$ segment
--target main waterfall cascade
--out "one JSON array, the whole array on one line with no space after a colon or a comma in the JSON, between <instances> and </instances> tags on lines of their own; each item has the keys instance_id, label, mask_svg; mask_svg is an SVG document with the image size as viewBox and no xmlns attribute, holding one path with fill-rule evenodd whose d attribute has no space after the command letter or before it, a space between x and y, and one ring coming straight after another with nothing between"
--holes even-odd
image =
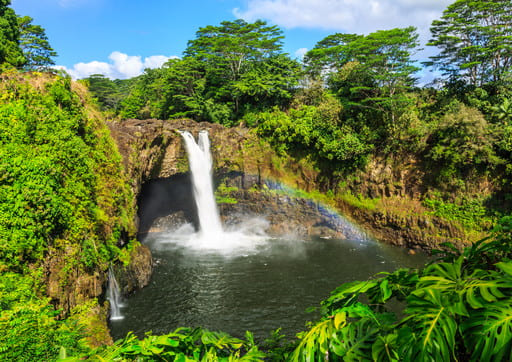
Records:
<instances>
[{"instance_id":1,"label":"main waterfall cascade","mask_svg":"<svg viewBox=\"0 0 512 362\"><path fill-rule=\"evenodd\" d=\"M205 251L211 251L226 255L254 251L269 240L264 230L268 228L268 222L260 217L247 218L239 224L223 228L217 207L213 190L212 173L213 164L210 149L210 144L207 131L199 131L197 144L190 132L182 131L181 134L185 142L193 188L194 198L197 209L199 224L199 230L195 232L192 224L186 224L177 229L163 235L159 238L158 245L169 244L178 245L190 250Z\"/></svg>"},{"instance_id":2,"label":"main waterfall cascade","mask_svg":"<svg viewBox=\"0 0 512 362\"><path fill-rule=\"evenodd\" d=\"M207 131L200 131L197 144L190 132L181 132L182 136L185 141L188 157L194 192L194 197L197 209L201 235L216 239L222 234L222 227L213 191L212 178L212 159L210 151L210 144Z\"/></svg>"}]
</instances>

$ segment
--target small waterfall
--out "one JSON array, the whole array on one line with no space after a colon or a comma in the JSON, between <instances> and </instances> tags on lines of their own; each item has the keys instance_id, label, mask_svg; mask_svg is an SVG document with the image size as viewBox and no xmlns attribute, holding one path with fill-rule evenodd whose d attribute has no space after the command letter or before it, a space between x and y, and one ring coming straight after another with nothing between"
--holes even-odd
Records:
<instances>
[{"instance_id":1,"label":"small waterfall","mask_svg":"<svg viewBox=\"0 0 512 362\"><path fill-rule=\"evenodd\" d=\"M120 309L123 305L122 304L122 300L119 286L116 279L114 274L112 268L109 268L108 275L107 300L108 298L110 305L110 320L118 320L123 319Z\"/></svg>"},{"instance_id":2,"label":"small waterfall","mask_svg":"<svg viewBox=\"0 0 512 362\"><path fill-rule=\"evenodd\" d=\"M193 136L188 132L184 131L180 133L184 139L189 161L189 165L193 184L195 202L197 207L200 227L200 235L215 239L219 238L223 233L222 227L213 191L212 178L212 157L210 151L210 144L207 131L203 131L199 132L198 142L196 143Z\"/></svg>"}]
</instances>

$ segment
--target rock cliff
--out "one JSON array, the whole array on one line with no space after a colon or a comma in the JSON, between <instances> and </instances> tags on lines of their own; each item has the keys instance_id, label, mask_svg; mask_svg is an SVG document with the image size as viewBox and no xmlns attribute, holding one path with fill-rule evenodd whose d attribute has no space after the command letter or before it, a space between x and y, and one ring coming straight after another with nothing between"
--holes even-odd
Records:
<instances>
[{"instance_id":1,"label":"rock cliff","mask_svg":"<svg viewBox=\"0 0 512 362\"><path fill-rule=\"evenodd\" d=\"M201 130L208 130L211 140L214 163L214 172L218 175L225 175L231 172L238 173L237 189L246 190L255 185L259 188L266 179L280 180L292 187L308 191L320 188L319 173L311 166L286 156L277 155L270 146L246 129L238 127L226 128L220 125L204 122L200 123L185 119L166 121L151 119L149 120L126 120L121 123L113 123L109 125L112 133L118 144L135 195L139 195L142 184L151 180L168 178L188 171L188 162L179 131L186 130L195 135ZM365 210L338 200L336 207L380 240L393 244L414 249L419 248L429 250L439 247L442 242L450 242L458 247L462 246L467 237L457 226L432 216L428 217L405 215L390 210L386 212ZM353 192L362 193L370 197L396 197L406 200L417 200L424 192L421 180L425 176L415 164L413 159L399 161L404 167L394 168L382 160L373 160L359 178L350 181L350 187ZM242 207L253 212L258 212L256 205L266 202L270 202L268 210L272 208L275 200L267 200L268 196L255 193L250 194L240 191L240 195L232 195L240 200L239 206L227 205L220 206L225 215ZM279 216L283 213L277 213L272 219L275 231L286 229L286 218L291 229L302 230L307 234L316 233L315 222L305 222L303 217L295 215L292 220L289 213L279 222Z\"/></svg>"}]
</instances>

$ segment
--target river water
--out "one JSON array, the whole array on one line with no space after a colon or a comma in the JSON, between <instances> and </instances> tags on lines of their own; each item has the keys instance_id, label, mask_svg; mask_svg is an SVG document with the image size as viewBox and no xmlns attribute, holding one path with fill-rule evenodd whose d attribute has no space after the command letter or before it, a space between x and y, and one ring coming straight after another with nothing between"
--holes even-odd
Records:
<instances>
[{"instance_id":1,"label":"river water","mask_svg":"<svg viewBox=\"0 0 512 362\"><path fill-rule=\"evenodd\" d=\"M134 331L139 337L150 330L155 334L167 333L181 326L195 327L200 326L213 330L220 330L241 338L247 330L251 330L259 341L266 338L273 329L280 328L288 337L293 337L297 332L305 329L305 322L317 318L318 314L305 312L308 307L317 306L335 288L342 283L357 280L365 280L380 271L391 271L401 267L417 267L424 264L426 257L422 255L409 255L402 249L381 244L370 240L358 241L326 239L301 240L271 239L248 251L241 249L228 254L189 248L186 244L169 242L170 235L165 233L149 233L143 242L150 246L157 263L149 286L135 293L124 301L123 319L111 321L112 333L115 339L124 337L128 331Z\"/></svg>"}]
</instances>

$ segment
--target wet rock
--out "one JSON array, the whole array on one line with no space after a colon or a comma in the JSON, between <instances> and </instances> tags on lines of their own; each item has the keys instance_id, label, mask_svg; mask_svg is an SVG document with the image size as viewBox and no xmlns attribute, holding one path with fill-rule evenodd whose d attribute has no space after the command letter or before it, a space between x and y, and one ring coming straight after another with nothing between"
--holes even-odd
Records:
<instances>
[{"instance_id":1,"label":"wet rock","mask_svg":"<svg viewBox=\"0 0 512 362\"><path fill-rule=\"evenodd\" d=\"M219 210L224 222L228 224L235 224L241 221L244 215L261 215L269 222L269 226L266 232L271 235L276 236L292 235L300 237L309 237L313 236L337 238L345 238L347 224L340 220L336 215L323 212L324 208L319 208L317 204L309 200L273 193L268 191L244 190L239 190L230 194L230 196L236 198L237 204L223 204L219 205Z\"/></svg>"},{"instance_id":2,"label":"wet rock","mask_svg":"<svg viewBox=\"0 0 512 362\"><path fill-rule=\"evenodd\" d=\"M168 215L161 217L155 219L150 228L147 232L162 232L166 231L175 230L182 225L188 223L188 221L184 211L178 211L178 212Z\"/></svg>"},{"instance_id":3,"label":"wet rock","mask_svg":"<svg viewBox=\"0 0 512 362\"><path fill-rule=\"evenodd\" d=\"M70 311L75 307L85 303L90 300L101 296L103 292L103 286L106 282L106 275L99 270L86 272L77 268L69 268L69 258L76 258L72 250L58 250L50 250L45 262L44 267L46 279L47 293L56 309L60 310L60 314L64 317L69 315Z\"/></svg>"},{"instance_id":4,"label":"wet rock","mask_svg":"<svg viewBox=\"0 0 512 362\"><path fill-rule=\"evenodd\" d=\"M136 290L144 287L149 283L153 268L153 262L150 250L146 245L139 244L130 252L130 262L126 265L117 265L113 268L122 293L126 295Z\"/></svg>"},{"instance_id":5,"label":"wet rock","mask_svg":"<svg viewBox=\"0 0 512 362\"><path fill-rule=\"evenodd\" d=\"M414 250L419 249L429 252L435 249L442 249L442 243L450 243L461 250L464 247L466 238L464 232L449 222L440 219L433 216L429 218L425 216L412 217L412 216L393 214L385 214L379 211L361 209L340 201L337 207L346 214L350 215L357 223L372 234L377 239L390 244L403 247Z\"/></svg>"}]
</instances>

